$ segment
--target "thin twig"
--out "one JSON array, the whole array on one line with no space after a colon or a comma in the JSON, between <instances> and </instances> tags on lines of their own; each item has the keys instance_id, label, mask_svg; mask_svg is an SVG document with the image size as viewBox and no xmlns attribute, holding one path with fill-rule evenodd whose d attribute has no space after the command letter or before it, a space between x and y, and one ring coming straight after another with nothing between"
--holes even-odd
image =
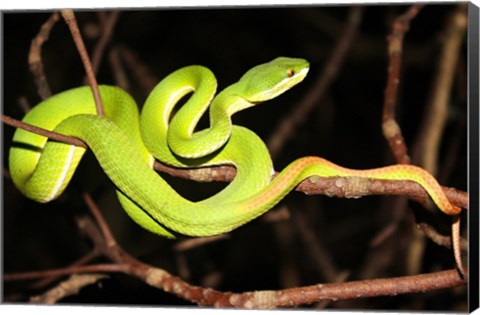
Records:
<instances>
[{"instance_id":1,"label":"thin twig","mask_svg":"<svg viewBox=\"0 0 480 315\"><path fill-rule=\"evenodd\" d=\"M95 283L102 279L109 277L104 274L83 274L81 275L73 274L70 278L62 282L55 287L40 295L32 297L30 300L31 303L54 304L63 298L77 294L84 287Z\"/></svg>"},{"instance_id":2,"label":"thin twig","mask_svg":"<svg viewBox=\"0 0 480 315\"><path fill-rule=\"evenodd\" d=\"M81 36L75 16L72 10L64 9L61 13L69 28L82 60L87 76L88 81L93 93L97 111L97 115L102 116L104 115L103 106L99 91L97 82L88 54Z\"/></svg>"},{"instance_id":3,"label":"thin twig","mask_svg":"<svg viewBox=\"0 0 480 315\"><path fill-rule=\"evenodd\" d=\"M67 136L51 131L32 125L23 122L12 118L9 116L2 114L1 119L5 124L18 128L21 128L28 131L47 137L50 139L61 142L70 144L87 149L87 145L81 140L73 137Z\"/></svg>"},{"instance_id":4,"label":"thin twig","mask_svg":"<svg viewBox=\"0 0 480 315\"><path fill-rule=\"evenodd\" d=\"M461 246L462 242L461 237L461 229L460 222L461 224L461 219L460 215L457 215L452 218L451 233L453 248L455 262L459 272L462 277L462 278L466 277L466 271L463 265L462 260Z\"/></svg>"},{"instance_id":5,"label":"thin twig","mask_svg":"<svg viewBox=\"0 0 480 315\"><path fill-rule=\"evenodd\" d=\"M98 257L101 253L96 249L94 249L86 255L83 256L68 266L69 267L73 267L78 266L85 265L90 262L94 259ZM45 278L37 282L33 283L28 287L31 289L38 289L43 288L59 280L60 276L55 276L57 277Z\"/></svg>"},{"instance_id":6,"label":"thin twig","mask_svg":"<svg viewBox=\"0 0 480 315\"><path fill-rule=\"evenodd\" d=\"M410 22L424 6L424 4L415 4L407 10L408 11L394 20L392 32L388 37L389 45L389 60L387 84L385 91L383 118L382 126L384 135L388 142L397 162L403 164L410 164L410 159L401 130L395 119L395 107L397 100L398 86L400 82L400 73L402 57L403 37L410 27Z\"/></svg>"},{"instance_id":7,"label":"thin twig","mask_svg":"<svg viewBox=\"0 0 480 315\"><path fill-rule=\"evenodd\" d=\"M116 242L109 228L108 229L108 225L101 214L101 212L97 205L88 193L83 193L83 198L89 209L92 214L100 228L104 238L107 245L107 246L111 246L115 245Z\"/></svg>"},{"instance_id":8,"label":"thin twig","mask_svg":"<svg viewBox=\"0 0 480 315\"><path fill-rule=\"evenodd\" d=\"M49 18L41 27L40 31L37 35L32 41L28 57L28 61L30 69L34 77L37 86L38 92L41 98L45 99L51 96L51 92L45 75L42 61L41 52L42 47L43 43L47 41L49 37L50 32L53 27L59 19L59 14L55 11Z\"/></svg>"},{"instance_id":9,"label":"thin twig","mask_svg":"<svg viewBox=\"0 0 480 315\"><path fill-rule=\"evenodd\" d=\"M115 264L109 263L111 264L103 264L87 265L67 267L65 268L53 269L42 271L37 271L16 273L4 274L4 281L15 281L36 279L43 278L61 276L66 276L77 273L77 274L84 273L113 272L125 272L130 266L121 264L113 263Z\"/></svg>"},{"instance_id":10,"label":"thin twig","mask_svg":"<svg viewBox=\"0 0 480 315\"><path fill-rule=\"evenodd\" d=\"M451 236L443 235L438 232L429 225L424 223L418 223L417 225L432 241L438 245L449 248L452 248L452 241ZM468 249L467 241L462 239L461 248L463 253L466 253Z\"/></svg>"},{"instance_id":11,"label":"thin twig","mask_svg":"<svg viewBox=\"0 0 480 315\"><path fill-rule=\"evenodd\" d=\"M113 11L105 20L102 24L102 34L96 46L92 55L92 66L94 74L98 73L99 68L101 59L104 53L105 49L107 45L110 40L113 33L113 30L117 22L118 18L120 14L120 11Z\"/></svg>"}]
</instances>

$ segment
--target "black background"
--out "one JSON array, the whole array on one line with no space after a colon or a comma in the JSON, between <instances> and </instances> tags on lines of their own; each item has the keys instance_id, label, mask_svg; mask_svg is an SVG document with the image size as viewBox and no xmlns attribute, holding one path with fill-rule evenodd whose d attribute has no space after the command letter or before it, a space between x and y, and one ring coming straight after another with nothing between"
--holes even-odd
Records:
<instances>
[{"instance_id":1,"label":"black background","mask_svg":"<svg viewBox=\"0 0 480 315\"><path fill-rule=\"evenodd\" d=\"M79 235L73 217L87 211L78 192L89 190L99 203L117 239L128 252L144 261L179 275L180 259L186 260L190 272L186 280L193 284L206 285L213 283L216 289L239 292L250 290L281 289L285 287L281 274L297 274L295 286L316 284L326 281L311 258L308 246L298 234L295 215L305 216L330 255L337 269L351 271L350 280L405 275L406 250L415 227L410 210L391 238L387 239L376 251L385 251L386 266L367 273L371 239L390 222L389 205L395 202L394 197L371 197L354 200L292 194L285 199L291 210L292 220L273 223L258 219L232 232L230 238L189 251L181 258L172 249L174 241L161 239L142 230L127 217L115 199L114 187L89 155L66 193L57 201L42 206L21 196L8 179L4 179L4 273L63 267L88 252L91 244ZM233 83L249 68L279 56L303 57L311 62L310 74L302 84L269 103L237 114L233 123L247 126L266 139L310 89L339 39L351 6L297 7L225 8L170 10L127 10L122 12L108 48L122 45L135 53L155 78L160 79L174 70L189 64L201 64L209 67L217 76L221 88ZM274 163L277 171L301 155L319 155L346 167L369 168L395 163L381 131L381 119L388 64L387 39L393 19L409 7L404 5L365 6L358 33L337 77L306 123L298 129ZM455 5L427 5L413 21L405 39L401 83L399 89L397 117L409 148L415 139L435 74L444 26ZM31 41L50 14L36 11L3 14L4 113L17 118L23 117L17 99L24 95L32 106L40 100L28 67L27 56ZM80 294L61 301L67 303L190 305L184 301L123 275L112 275L109 279L83 289ZM61 20L53 29L43 51L45 72L53 94L83 84L84 70L67 26ZM441 184L466 190L466 126L459 139L451 136L466 119L466 53L464 48L458 67L451 100L451 113L443 142L440 169L448 153L448 142L460 141L454 169ZM330 308L416 309L465 311L467 301L465 288L414 295L330 303ZM452 268L453 262L450 251L427 241L421 273ZM191 198L198 198L222 186L190 183L169 178L174 186ZM34 292L27 291L24 283L5 283L5 300L22 301ZM90 11L75 12L82 32L98 22L97 13ZM97 78L100 83L115 84L108 60L104 58ZM132 75L130 91L140 105L145 98L146 93ZM14 128L4 126L4 149L8 147ZM92 52L97 40L86 37L87 48Z\"/></svg>"}]
</instances>

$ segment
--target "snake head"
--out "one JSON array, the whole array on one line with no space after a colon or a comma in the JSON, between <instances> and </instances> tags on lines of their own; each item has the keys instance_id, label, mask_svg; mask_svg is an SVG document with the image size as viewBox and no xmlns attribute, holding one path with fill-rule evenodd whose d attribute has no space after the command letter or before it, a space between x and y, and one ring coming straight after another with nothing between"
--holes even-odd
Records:
<instances>
[{"instance_id":1,"label":"snake head","mask_svg":"<svg viewBox=\"0 0 480 315\"><path fill-rule=\"evenodd\" d=\"M259 103L273 99L302 81L306 76L309 70L309 61L299 58L279 57L271 61L254 67L245 73L241 78L238 83L243 86L243 96L245 100L251 103Z\"/></svg>"}]
</instances>

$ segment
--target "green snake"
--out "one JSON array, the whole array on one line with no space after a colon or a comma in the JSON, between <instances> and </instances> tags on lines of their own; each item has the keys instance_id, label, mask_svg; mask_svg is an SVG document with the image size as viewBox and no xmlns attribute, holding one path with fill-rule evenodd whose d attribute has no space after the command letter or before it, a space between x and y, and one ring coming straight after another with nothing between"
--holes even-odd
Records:
<instances>
[{"instance_id":1,"label":"green snake","mask_svg":"<svg viewBox=\"0 0 480 315\"><path fill-rule=\"evenodd\" d=\"M322 158L313 156L296 159L272 180L273 166L267 148L261 139L249 129L232 124L231 117L234 113L276 97L293 87L304 79L309 69L309 63L303 59L279 57L269 62L253 67L236 82L216 95L216 79L208 68L195 65L182 68L168 75L151 91L140 114L133 98L120 88L105 85L99 86L105 116L98 116L90 87L80 87L57 94L35 106L24 118L24 122L83 140L93 152L102 168L116 186L119 200L123 208L134 221L147 230L171 238L178 234L194 236L208 236L228 232L250 221L268 211L303 180L312 176L358 176L367 178L415 181L424 187L438 207L446 214L453 215L462 210L449 202L436 180L423 169L410 165L396 165L366 170L354 170L341 167ZM47 202L61 196L86 149L55 141L48 141L46 137L17 128L9 156L9 166L13 182L24 195L39 202ZM152 168L155 159L172 166L189 168L228 164L236 166L237 176L227 187L213 196L194 203L180 195ZM195 130L198 121L208 109L210 127L199 131ZM176 104L191 93L185 104L171 117Z\"/></svg>"}]
</instances>

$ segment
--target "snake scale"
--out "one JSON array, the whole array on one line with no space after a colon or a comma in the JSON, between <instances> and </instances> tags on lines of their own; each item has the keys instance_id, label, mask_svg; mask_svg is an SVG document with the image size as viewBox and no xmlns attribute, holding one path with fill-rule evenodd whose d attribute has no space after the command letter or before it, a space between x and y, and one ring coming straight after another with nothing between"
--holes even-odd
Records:
<instances>
[{"instance_id":1,"label":"snake scale","mask_svg":"<svg viewBox=\"0 0 480 315\"><path fill-rule=\"evenodd\" d=\"M59 93L35 106L22 120L27 123L83 140L94 153L101 167L116 186L120 203L131 218L142 227L154 233L173 238L177 234L196 236L208 236L228 232L250 221L268 211L303 180L312 176L356 176L375 179L410 180L418 183L425 189L441 211L449 215L456 215L462 210L450 203L438 183L428 172L412 165L395 165L366 170L347 169L319 157L303 157L294 161L272 180L273 165L264 142L251 130L232 124L231 117L234 113L279 96L303 80L308 73L309 63L304 59L280 57L266 63L253 67L236 82L216 95L216 79L210 70L202 66L188 66L175 71L162 80L150 93L140 114L136 103L128 93L117 87L101 85L99 89L106 116L98 116L90 87L81 87ZM47 141L46 137L17 128L9 156L9 165L13 182L23 194L39 202L47 202L60 196L72 177L85 149L56 141ZM197 202L190 201L181 196L160 176L153 170L154 159L173 166L189 168L228 164L234 165L238 171L236 177L225 189L210 197ZM211 127L199 131L195 130L197 123L208 109ZM192 94L183 106L171 117L176 105L188 94Z\"/></svg>"}]
</instances>

